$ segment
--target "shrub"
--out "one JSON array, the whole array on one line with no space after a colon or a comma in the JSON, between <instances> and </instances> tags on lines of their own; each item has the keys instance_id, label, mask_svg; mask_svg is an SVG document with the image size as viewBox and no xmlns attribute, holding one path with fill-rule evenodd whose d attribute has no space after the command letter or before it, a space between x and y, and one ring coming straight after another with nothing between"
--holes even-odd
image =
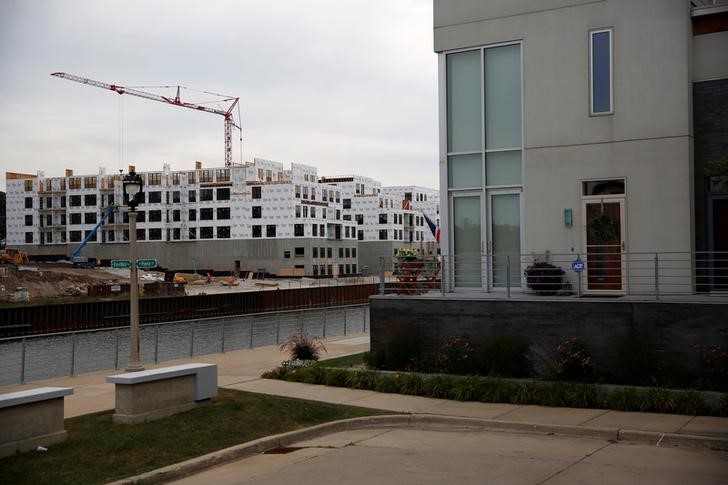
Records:
<instances>
[{"instance_id":1,"label":"shrub","mask_svg":"<svg viewBox=\"0 0 728 485\"><path fill-rule=\"evenodd\" d=\"M687 415L697 415L709 412L709 407L703 398L698 393L693 390L686 390L676 394L674 398L674 405L677 413Z\"/></svg>"},{"instance_id":2,"label":"shrub","mask_svg":"<svg viewBox=\"0 0 728 485\"><path fill-rule=\"evenodd\" d=\"M481 383L481 379L477 377L471 376L460 379L454 380L454 386L452 389L452 396L455 400L464 401L474 401L479 400L482 394Z\"/></svg>"},{"instance_id":3,"label":"shrub","mask_svg":"<svg viewBox=\"0 0 728 485\"><path fill-rule=\"evenodd\" d=\"M356 371L352 372L349 372L346 381L346 386L351 388L358 389L372 389L376 386L377 373L372 371Z\"/></svg>"},{"instance_id":4,"label":"shrub","mask_svg":"<svg viewBox=\"0 0 728 485\"><path fill-rule=\"evenodd\" d=\"M597 407L600 403L599 393L594 385L583 383L577 383L570 386L567 393L566 401L570 407L585 408L590 408Z\"/></svg>"},{"instance_id":5,"label":"shrub","mask_svg":"<svg viewBox=\"0 0 728 485\"><path fill-rule=\"evenodd\" d=\"M607 396L605 400L606 407L620 411L629 411L641 408L640 407L640 399L637 392L634 388L613 389Z\"/></svg>"},{"instance_id":6,"label":"shrub","mask_svg":"<svg viewBox=\"0 0 728 485\"><path fill-rule=\"evenodd\" d=\"M564 274L564 270L545 261L537 261L523 271L526 278L527 286L540 295L554 295L563 288L562 278Z\"/></svg>"},{"instance_id":7,"label":"shrub","mask_svg":"<svg viewBox=\"0 0 728 485\"><path fill-rule=\"evenodd\" d=\"M693 350L698 354L700 361L702 373L701 380L702 387L714 390L723 391L728 391L728 352L717 346L702 346L697 344L693 346Z\"/></svg>"},{"instance_id":8,"label":"shrub","mask_svg":"<svg viewBox=\"0 0 728 485\"><path fill-rule=\"evenodd\" d=\"M612 381L622 384L633 385L652 385L653 377L659 373L654 348L646 338L631 334L613 336L610 343L613 359L612 365L614 372Z\"/></svg>"},{"instance_id":9,"label":"shrub","mask_svg":"<svg viewBox=\"0 0 728 485\"><path fill-rule=\"evenodd\" d=\"M319 337L311 337L305 332L292 333L285 342L280 345L280 350L289 352L291 360L318 361L322 352L326 352L325 346Z\"/></svg>"},{"instance_id":10,"label":"shrub","mask_svg":"<svg viewBox=\"0 0 728 485\"><path fill-rule=\"evenodd\" d=\"M453 378L448 376L435 376L425 380L423 384L423 395L427 397L443 399L451 399L451 391L453 387Z\"/></svg>"},{"instance_id":11,"label":"shrub","mask_svg":"<svg viewBox=\"0 0 728 485\"><path fill-rule=\"evenodd\" d=\"M415 374L405 374L399 376L398 383L398 391L400 394L413 395L424 395L424 380L421 375Z\"/></svg>"},{"instance_id":12,"label":"shrub","mask_svg":"<svg viewBox=\"0 0 728 485\"><path fill-rule=\"evenodd\" d=\"M528 357L529 346L527 340L521 337L504 335L490 335L483 338L478 350L479 357L478 362L478 368L481 374L486 375L506 377L526 377L532 374L533 365Z\"/></svg>"},{"instance_id":13,"label":"shrub","mask_svg":"<svg viewBox=\"0 0 728 485\"><path fill-rule=\"evenodd\" d=\"M283 380L287 372L287 367L279 366L271 370L261 373L261 378L268 379L274 379Z\"/></svg>"},{"instance_id":14,"label":"shrub","mask_svg":"<svg viewBox=\"0 0 728 485\"><path fill-rule=\"evenodd\" d=\"M538 402L539 388L537 384L533 382L525 382L515 386L511 395L510 402L513 404L526 405L535 404Z\"/></svg>"},{"instance_id":15,"label":"shrub","mask_svg":"<svg viewBox=\"0 0 728 485\"><path fill-rule=\"evenodd\" d=\"M663 388L650 388L643 396L639 407L640 411L645 412L671 413L675 412L676 407L672 392Z\"/></svg>"},{"instance_id":16,"label":"shrub","mask_svg":"<svg viewBox=\"0 0 728 485\"><path fill-rule=\"evenodd\" d=\"M552 365L552 369L553 377L559 380L586 382L594 381L596 374L595 366L593 360L580 340L576 336L566 340L557 346L555 352L555 360Z\"/></svg>"},{"instance_id":17,"label":"shrub","mask_svg":"<svg viewBox=\"0 0 728 485\"><path fill-rule=\"evenodd\" d=\"M328 386L339 387L345 387L347 384L347 380L349 376L349 372L345 370L341 369L329 369L325 374L323 381L324 384Z\"/></svg>"},{"instance_id":18,"label":"shrub","mask_svg":"<svg viewBox=\"0 0 728 485\"><path fill-rule=\"evenodd\" d=\"M381 348L370 352L368 364L374 368L391 370L408 371L415 369L420 355L420 349L415 330L410 327L402 325L395 325L386 330L382 340Z\"/></svg>"},{"instance_id":19,"label":"shrub","mask_svg":"<svg viewBox=\"0 0 728 485\"><path fill-rule=\"evenodd\" d=\"M398 386L394 376L381 375L377 376L373 390L377 392L388 393L397 393L398 389Z\"/></svg>"},{"instance_id":20,"label":"shrub","mask_svg":"<svg viewBox=\"0 0 728 485\"><path fill-rule=\"evenodd\" d=\"M515 389L515 385L500 379L483 379L481 382L479 400L483 402L499 403L510 402L513 393Z\"/></svg>"},{"instance_id":21,"label":"shrub","mask_svg":"<svg viewBox=\"0 0 728 485\"><path fill-rule=\"evenodd\" d=\"M436 357L437 367L438 371L446 374L471 375L476 373L477 356L474 347L470 341L469 337L466 335L461 337L456 337L448 339L443 345L441 350Z\"/></svg>"}]
</instances>

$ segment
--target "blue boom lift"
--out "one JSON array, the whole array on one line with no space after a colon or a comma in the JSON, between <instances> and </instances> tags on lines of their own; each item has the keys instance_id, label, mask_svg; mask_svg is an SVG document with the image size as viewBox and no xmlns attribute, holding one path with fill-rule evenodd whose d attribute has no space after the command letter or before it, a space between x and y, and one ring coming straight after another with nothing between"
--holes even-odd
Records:
<instances>
[{"instance_id":1,"label":"blue boom lift","mask_svg":"<svg viewBox=\"0 0 728 485\"><path fill-rule=\"evenodd\" d=\"M99 221L74 251L70 254L69 259L73 266L79 268L92 268L96 266L96 259L94 258L90 259L86 257L79 256L86 245L97 233L99 228L105 223L110 216L118 211L118 207L114 205L109 205Z\"/></svg>"}]
</instances>

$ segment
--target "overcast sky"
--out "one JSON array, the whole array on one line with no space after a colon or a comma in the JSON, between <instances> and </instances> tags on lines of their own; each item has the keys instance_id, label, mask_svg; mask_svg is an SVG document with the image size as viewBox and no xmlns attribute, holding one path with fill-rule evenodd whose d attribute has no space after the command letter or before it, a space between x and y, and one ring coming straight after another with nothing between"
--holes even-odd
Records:
<instances>
[{"instance_id":1,"label":"overcast sky","mask_svg":"<svg viewBox=\"0 0 728 485\"><path fill-rule=\"evenodd\" d=\"M437 61L432 46L432 0L266 0L208 1L0 0L0 161L3 171L34 173L41 169L48 176L62 176L66 167L78 174L97 173L100 166L111 174L134 163L139 171L161 170L163 163L170 163L173 170L191 169L198 159L206 168L224 165L223 117L170 106L51 77L50 73L59 71L126 86L180 85L240 97L243 134L242 159L249 162L253 157L315 165L321 175L357 173L380 180L383 184L437 186ZM182 101L210 101L209 96L183 90ZM240 161L238 134L234 134L233 158ZM143 89L171 96L175 90ZM0 190L5 188L3 172Z\"/></svg>"}]
</instances>

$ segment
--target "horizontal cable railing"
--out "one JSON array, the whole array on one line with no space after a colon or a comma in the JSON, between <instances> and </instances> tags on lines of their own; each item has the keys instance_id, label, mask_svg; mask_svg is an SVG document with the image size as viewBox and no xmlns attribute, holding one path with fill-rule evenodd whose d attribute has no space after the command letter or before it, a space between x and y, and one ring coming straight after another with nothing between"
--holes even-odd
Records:
<instances>
[{"instance_id":1,"label":"horizontal cable railing","mask_svg":"<svg viewBox=\"0 0 728 485\"><path fill-rule=\"evenodd\" d=\"M381 263L380 293L394 293L404 295L420 294L436 290L444 293L459 290L502 292L509 297L512 290L527 294L550 296L583 295L633 295L659 299L664 296L706 295L728 298L728 252L625 252L618 246L591 247L588 253L504 254L485 254L475 253L444 256L432 261L398 262Z\"/></svg>"}]
</instances>

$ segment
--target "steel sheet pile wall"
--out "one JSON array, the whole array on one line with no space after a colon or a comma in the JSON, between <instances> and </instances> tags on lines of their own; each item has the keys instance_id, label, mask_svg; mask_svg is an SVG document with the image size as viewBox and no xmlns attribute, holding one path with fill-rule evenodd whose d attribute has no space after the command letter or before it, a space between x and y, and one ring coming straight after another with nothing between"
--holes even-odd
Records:
<instances>
[{"instance_id":1,"label":"steel sheet pile wall","mask_svg":"<svg viewBox=\"0 0 728 485\"><path fill-rule=\"evenodd\" d=\"M139 300L140 324L258 313L367 303L369 297L379 291L376 284L353 285L276 290L176 297L146 298ZM0 337L7 337L129 325L129 300L113 300L78 303L43 305L28 305L4 308L0 312Z\"/></svg>"}]
</instances>

